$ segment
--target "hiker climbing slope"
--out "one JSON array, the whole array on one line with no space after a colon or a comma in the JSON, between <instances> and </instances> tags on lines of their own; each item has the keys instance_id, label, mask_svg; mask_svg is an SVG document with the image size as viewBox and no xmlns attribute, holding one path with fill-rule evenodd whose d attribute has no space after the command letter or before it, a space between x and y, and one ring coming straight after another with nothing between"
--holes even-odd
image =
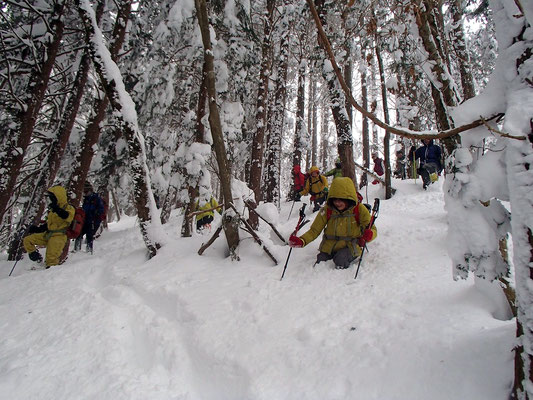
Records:
<instances>
[{"instance_id":1,"label":"hiker climbing slope","mask_svg":"<svg viewBox=\"0 0 533 400\"><path fill-rule=\"evenodd\" d=\"M48 200L48 213L46 218L46 222L38 226L32 225L29 229L29 235L24 238L23 243L24 247L32 261L38 262L42 262L42 257L36 247L46 247L45 264L47 268L60 264L60 257L67 240L66 231L74 217L75 211L74 207L68 204L67 199L66 190L61 186L53 186L46 193Z\"/></svg>"},{"instance_id":2,"label":"hiker climbing slope","mask_svg":"<svg viewBox=\"0 0 533 400\"><path fill-rule=\"evenodd\" d=\"M324 231L323 237L317 257L317 263L333 259L336 268L341 269L348 268L360 255L363 246L377 236L377 228L367 229L371 218L368 208L358 200L357 193L352 180L346 176L333 179L326 206L322 208L315 218L309 230L301 236L292 235L289 240L289 246L294 247L304 247L315 239Z\"/></svg>"}]
</instances>

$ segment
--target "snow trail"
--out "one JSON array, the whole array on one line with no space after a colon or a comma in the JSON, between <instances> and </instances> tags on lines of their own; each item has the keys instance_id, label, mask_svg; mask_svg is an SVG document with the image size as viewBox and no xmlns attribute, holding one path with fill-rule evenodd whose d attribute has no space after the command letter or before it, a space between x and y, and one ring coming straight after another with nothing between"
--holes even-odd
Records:
<instances>
[{"instance_id":1,"label":"snow trail","mask_svg":"<svg viewBox=\"0 0 533 400\"><path fill-rule=\"evenodd\" d=\"M445 252L446 222L440 182L424 191L412 181L394 181L399 193L391 200L381 200L377 239L368 246L357 280L352 284L355 269L334 270L330 261L312 268L320 239L301 249L293 249L284 280L278 281L289 249L262 223L260 234L280 262L276 268L254 241L244 238L239 249L241 262L232 262L224 257L226 243L222 236L200 257L195 252L210 237L196 234L191 238L179 238L181 218L175 215L164 228L172 241L147 262L143 243L133 218L124 218L95 242L95 256L76 252L63 266L29 273L30 261L23 259L12 277L6 277L13 264L1 260L0 299L1 327L0 350L0 399L362 399L484 399L503 399L511 383L514 321L500 321L492 317L493 305L470 281L452 282L450 262ZM287 221L291 203L284 203L276 225L280 232L287 237L296 225L297 212ZM380 188L371 188L369 204Z\"/></svg>"}]
</instances>

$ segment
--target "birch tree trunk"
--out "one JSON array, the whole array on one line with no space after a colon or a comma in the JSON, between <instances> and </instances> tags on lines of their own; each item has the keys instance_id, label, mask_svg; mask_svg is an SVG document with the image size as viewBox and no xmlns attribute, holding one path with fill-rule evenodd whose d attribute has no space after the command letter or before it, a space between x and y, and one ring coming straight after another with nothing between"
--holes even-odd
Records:
<instances>
[{"instance_id":1,"label":"birch tree trunk","mask_svg":"<svg viewBox=\"0 0 533 400\"><path fill-rule=\"evenodd\" d=\"M303 58L300 58L298 72L298 84L296 105L297 105L295 130L294 139L293 161L293 165L300 165L302 160L302 143L304 128L305 104L305 66L303 62Z\"/></svg>"},{"instance_id":2,"label":"birch tree trunk","mask_svg":"<svg viewBox=\"0 0 533 400\"><path fill-rule=\"evenodd\" d=\"M206 4L206 0L195 0L195 6L204 48L204 61L206 65L208 101L209 107L209 120L219 171L222 192L224 203L223 228L225 232L231 258L238 259L236 252L239 243L238 220L227 211L232 207L233 198L231 188L231 177L227 159L221 124L220 117L216 100L217 99L215 82L214 59L209 30L209 24Z\"/></svg>"}]
</instances>

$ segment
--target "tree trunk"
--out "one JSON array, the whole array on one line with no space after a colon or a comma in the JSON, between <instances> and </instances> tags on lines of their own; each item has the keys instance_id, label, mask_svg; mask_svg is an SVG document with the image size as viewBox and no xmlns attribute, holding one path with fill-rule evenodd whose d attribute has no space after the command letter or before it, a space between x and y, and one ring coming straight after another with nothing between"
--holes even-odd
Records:
<instances>
[{"instance_id":1,"label":"tree trunk","mask_svg":"<svg viewBox=\"0 0 533 400\"><path fill-rule=\"evenodd\" d=\"M329 62L325 43L321 40L319 35L319 45L323 48L324 52L322 62L322 75L327 84L333 118L336 126L337 134L337 143L338 153L342 163L343 175L352 179L357 188L357 179L355 173L355 169L353 149L353 139L351 129L351 124L346 111L345 104L345 96L338 82L335 74L329 66ZM319 17L323 26L325 26L325 19L323 13L323 0L315 0Z\"/></svg>"},{"instance_id":2,"label":"tree trunk","mask_svg":"<svg viewBox=\"0 0 533 400\"><path fill-rule=\"evenodd\" d=\"M221 123L218 108L216 101L216 87L214 65L214 60L210 36L206 0L194 0L204 48L204 62L206 63L208 100L209 104L209 121L219 170L221 186L224 203L223 227L232 259L238 259L236 252L239 243L238 218L227 212L232 206L233 198L231 188L231 177L227 159Z\"/></svg>"},{"instance_id":3,"label":"tree trunk","mask_svg":"<svg viewBox=\"0 0 533 400\"><path fill-rule=\"evenodd\" d=\"M312 71L310 71L310 82L309 105L309 120L308 129L310 130L311 138L311 164L315 166L317 165L318 140L317 135L317 118L316 95L316 91L317 83Z\"/></svg>"},{"instance_id":4,"label":"tree trunk","mask_svg":"<svg viewBox=\"0 0 533 400\"><path fill-rule=\"evenodd\" d=\"M431 87L431 92L435 108L437 127L440 131L449 129L453 127L453 122L448 112L448 107L454 107L457 103L457 98L453 90L454 84L450 81L451 77L447 72L448 69L436 43L438 43L437 39L432 35L432 31L436 30L435 26L432 27L431 21L435 21L432 15L433 8L430 0L423 0L419 8L415 8L415 18L418 28L420 37L429 59L431 67L430 81ZM443 140L447 154L451 154L457 146L459 138L457 135Z\"/></svg>"},{"instance_id":5,"label":"tree trunk","mask_svg":"<svg viewBox=\"0 0 533 400\"><path fill-rule=\"evenodd\" d=\"M85 133L75 160L73 171L69 180L68 186L72 196L72 205L76 207L80 205L83 195L83 185L87 179L94 153L94 147L98 142L101 132L101 128L110 102L105 89L100 98L95 99L93 109L93 113L86 126ZM116 19L112 35L113 39L109 50L112 60L116 62L124 41L126 32L126 26L120 18ZM104 3L102 0L98 5L98 9L102 8ZM129 13L129 11L120 10L119 14ZM125 7L130 8L127 4Z\"/></svg>"},{"instance_id":6,"label":"tree trunk","mask_svg":"<svg viewBox=\"0 0 533 400\"><path fill-rule=\"evenodd\" d=\"M471 68L469 52L466 47L466 41L463 22L464 8L462 0L452 0L450 3L450 11L452 15L453 23L453 28L450 33L451 34L450 41L456 55L456 60L459 66L459 70L461 78L463 101L471 98L475 96L475 86Z\"/></svg>"},{"instance_id":7,"label":"tree trunk","mask_svg":"<svg viewBox=\"0 0 533 400\"><path fill-rule=\"evenodd\" d=\"M368 169L370 168L370 137L369 120L364 114L362 117L362 128L363 162L363 166ZM363 109L368 109L368 98L367 75L367 69L362 67L361 72L361 100ZM364 173L361 178L360 189L368 184L368 179L367 174ZM367 63L367 54L365 48L361 48L361 55L362 63Z\"/></svg>"},{"instance_id":8,"label":"tree trunk","mask_svg":"<svg viewBox=\"0 0 533 400\"><path fill-rule=\"evenodd\" d=\"M305 67L303 64L302 59L299 60L298 79L298 84L296 106L297 106L296 115L296 119L294 140L293 161L293 165L300 165L302 160L302 143L304 127L305 103Z\"/></svg>"},{"instance_id":9,"label":"tree trunk","mask_svg":"<svg viewBox=\"0 0 533 400\"><path fill-rule=\"evenodd\" d=\"M47 45L42 65L34 65L31 70L30 82L24 97L19 98L19 109L16 116L16 123L11 126L2 127L2 135L3 147L0 162L2 169L0 176L0 221L2 221L8 204L15 187L23 162L25 154L33 133L37 119L48 85L51 73L62 41L64 28L63 14L65 7L65 1L59 1L54 6L53 13L49 25L52 30L49 34L54 35ZM25 104L20 104L21 99Z\"/></svg>"},{"instance_id":10,"label":"tree trunk","mask_svg":"<svg viewBox=\"0 0 533 400\"><path fill-rule=\"evenodd\" d=\"M137 117L134 104L125 89L120 75L113 72L118 72L118 68L112 59L107 48L98 45L103 35L97 25L93 11L88 0L77 0L81 17L84 24L87 36L87 44L89 45L94 65L111 105L117 116L117 119L127 143L129 156L130 170L134 185L134 198L142 236L150 257L156 256L159 245L151 236L148 229L152 222L151 215L151 208L155 209L155 204L149 183L148 169L146 162L144 143L137 126ZM125 0L118 2L119 10L117 17L117 23L126 27L131 7L131 0Z\"/></svg>"},{"instance_id":11,"label":"tree trunk","mask_svg":"<svg viewBox=\"0 0 533 400\"><path fill-rule=\"evenodd\" d=\"M57 135L52 142L46 158L41 164L39 176L33 186L33 190L31 194L25 202L24 210L16 228L17 231L9 247L8 258L10 260L18 259L21 248L21 241L30 225L37 223L43 211L43 200L45 191L49 188L54 180L60 165L63 154L70 136L81 101L87 80L90 64L89 53L85 50L80 62L78 71L74 82L73 95L70 96L61 121Z\"/></svg>"},{"instance_id":12,"label":"tree trunk","mask_svg":"<svg viewBox=\"0 0 533 400\"><path fill-rule=\"evenodd\" d=\"M384 68L380 49L381 47L380 39L376 30L375 35L375 44L376 42L375 50L378 66L380 78L384 120L387 125L390 125L390 120L388 106L388 100ZM389 200L392 196L391 177L390 143L390 133L387 129L383 140L384 144L384 151L385 183L385 198Z\"/></svg>"},{"instance_id":13,"label":"tree trunk","mask_svg":"<svg viewBox=\"0 0 533 400\"><path fill-rule=\"evenodd\" d=\"M267 128L269 133L267 144L268 153L266 166L267 170L266 176L267 181L265 187L265 200L268 202L275 202L280 207L280 190L281 156L282 152L281 145L285 115L285 107L287 95L286 87L287 83L288 66L289 44L287 39L287 35L282 35L276 68L274 93L272 101L273 105L271 115L269 119Z\"/></svg>"},{"instance_id":14,"label":"tree trunk","mask_svg":"<svg viewBox=\"0 0 533 400\"><path fill-rule=\"evenodd\" d=\"M250 189L255 193L255 204L259 204L261 200L261 184L263 160L263 155L265 131L267 123L266 117L267 115L269 78L272 66L272 49L271 38L273 18L274 0L267 0L267 15L263 17L264 29L264 33L262 47L262 57L257 97L256 118L256 128L253 139L252 144L250 175ZM255 213L249 214L249 222L253 229L257 230L259 221Z\"/></svg>"}]
</instances>

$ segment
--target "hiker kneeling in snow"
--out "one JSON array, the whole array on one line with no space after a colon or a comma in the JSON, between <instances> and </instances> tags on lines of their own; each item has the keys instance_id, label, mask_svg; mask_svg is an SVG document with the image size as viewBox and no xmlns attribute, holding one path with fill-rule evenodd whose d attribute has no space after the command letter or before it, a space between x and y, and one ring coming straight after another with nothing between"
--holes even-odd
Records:
<instances>
[{"instance_id":1,"label":"hiker kneeling in snow","mask_svg":"<svg viewBox=\"0 0 533 400\"><path fill-rule=\"evenodd\" d=\"M374 239L378 233L375 227L367 228L371 218L368 208L362 203L358 201L356 190L352 180L346 176L333 179L326 206L321 209L307 232L300 237L293 235L289 238L289 246L294 247L304 247L318 237L324 229L323 239L319 247L320 252L317 256L317 263L333 259L337 269L348 268L360 255L365 243Z\"/></svg>"},{"instance_id":2,"label":"hiker kneeling in snow","mask_svg":"<svg viewBox=\"0 0 533 400\"><path fill-rule=\"evenodd\" d=\"M36 248L36 246L46 247L46 251L45 262L46 268L59 264L60 257L67 241L66 231L74 217L75 209L67 203L67 199L66 190L60 186L56 186L49 188L46 194L49 200L49 211L45 223L39 226L31 225L28 231L30 234L24 238L23 245L29 256L32 261L38 262L42 262L42 257Z\"/></svg>"}]
</instances>

